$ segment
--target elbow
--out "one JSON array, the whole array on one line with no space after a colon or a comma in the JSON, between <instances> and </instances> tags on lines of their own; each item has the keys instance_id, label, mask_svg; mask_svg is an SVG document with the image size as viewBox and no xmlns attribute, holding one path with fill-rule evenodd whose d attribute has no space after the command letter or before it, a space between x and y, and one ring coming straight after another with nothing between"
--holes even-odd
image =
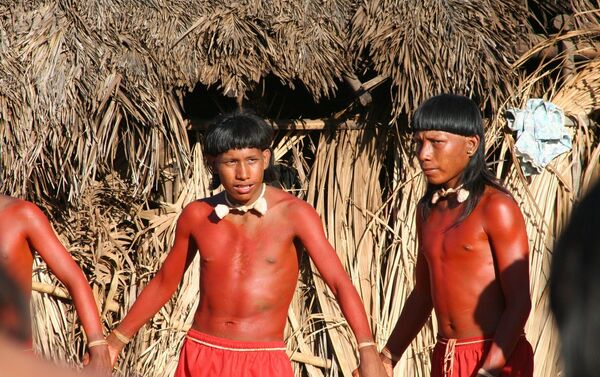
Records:
<instances>
[{"instance_id":1,"label":"elbow","mask_svg":"<svg viewBox=\"0 0 600 377\"><path fill-rule=\"evenodd\" d=\"M160 299L168 300L173 294L177 288L179 281L174 279L162 270L159 271L153 280L148 284L154 286L156 290L155 292Z\"/></svg>"}]
</instances>

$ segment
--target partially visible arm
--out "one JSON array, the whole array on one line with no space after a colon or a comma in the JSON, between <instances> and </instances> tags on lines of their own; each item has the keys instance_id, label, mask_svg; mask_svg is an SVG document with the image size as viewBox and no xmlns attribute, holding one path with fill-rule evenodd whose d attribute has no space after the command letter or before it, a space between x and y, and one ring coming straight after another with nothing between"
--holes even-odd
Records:
<instances>
[{"instance_id":1,"label":"partially visible arm","mask_svg":"<svg viewBox=\"0 0 600 377\"><path fill-rule=\"evenodd\" d=\"M196 214L191 207L194 203L186 207L178 219L174 243L162 266L155 276L142 291L127 314L120 323L117 329L120 333L130 338L146 323L153 317L156 313L171 297L182 279L184 274L194 257L197 249L192 237L191 229L195 221ZM112 332L107 339L111 348L111 362L115 364L117 355L124 346Z\"/></svg>"},{"instance_id":2,"label":"partially visible arm","mask_svg":"<svg viewBox=\"0 0 600 377\"><path fill-rule=\"evenodd\" d=\"M26 226L26 237L31 249L37 251L53 273L65 286L70 294L87 337L88 344L93 341L104 339L98 309L89 284L82 271L61 243L54 232L47 218L39 208L33 204L26 202L22 211ZM95 370L110 373L110 367L108 349L105 345L90 347L90 367Z\"/></svg>"},{"instance_id":3,"label":"partially visible arm","mask_svg":"<svg viewBox=\"0 0 600 377\"><path fill-rule=\"evenodd\" d=\"M531 302L529 288L529 251L525 223L520 210L515 202L504 194L493 194L484 208L485 227L495 259L499 273L500 282L505 301L505 308L497 326L493 343L482 367L494 375L499 376L503 367L510 356L521 335L531 308Z\"/></svg>"},{"instance_id":4,"label":"partially visible arm","mask_svg":"<svg viewBox=\"0 0 600 377\"><path fill-rule=\"evenodd\" d=\"M416 278L415 287L407 299L404 305L401 313L386 345L387 350L391 353L392 358L390 361L393 369L399 359L422 328L430 316L433 306L431 295L429 269L426 259L419 246L416 265ZM420 233L422 220L417 210L417 234L419 245L422 245Z\"/></svg>"},{"instance_id":5,"label":"partially visible arm","mask_svg":"<svg viewBox=\"0 0 600 377\"><path fill-rule=\"evenodd\" d=\"M341 310L355 336L358 343L372 342L373 338L364 307L359 295L348 276L335 251L325 236L320 218L314 209L306 203L302 202L295 205L293 216L299 220L295 222L296 234L304 246L324 281L332 291L338 302ZM360 368L362 377L379 376L385 376L385 372L379 359L376 347L370 346L359 349L361 363Z\"/></svg>"},{"instance_id":6,"label":"partially visible arm","mask_svg":"<svg viewBox=\"0 0 600 377\"><path fill-rule=\"evenodd\" d=\"M13 343L1 336L0 337L0 364L2 367L2 376L19 377L44 376L45 377L98 377L101 375L87 370L85 371L77 371L54 365L48 361L39 359L32 352L23 352L22 347Z\"/></svg>"},{"instance_id":7,"label":"partially visible arm","mask_svg":"<svg viewBox=\"0 0 600 377\"><path fill-rule=\"evenodd\" d=\"M395 366L399 359L425 324L431 313L433 306L429 289L429 280L427 264L423 256L420 252L417 258L416 273L416 279L417 283L404 304L402 311L388 340L386 347L392 355L392 367Z\"/></svg>"}]
</instances>

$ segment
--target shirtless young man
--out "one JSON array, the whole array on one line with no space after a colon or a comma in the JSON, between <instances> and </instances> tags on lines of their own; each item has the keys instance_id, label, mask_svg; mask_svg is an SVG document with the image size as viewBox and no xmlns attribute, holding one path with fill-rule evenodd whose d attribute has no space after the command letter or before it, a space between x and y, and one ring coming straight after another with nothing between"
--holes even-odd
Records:
<instances>
[{"instance_id":1,"label":"shirtless young man","mask_svg":"<svg viewBox=\"0 0 600 377\"><path fill-rule=\"evenodd\" d=\"M432 356L432 377L449 377L532 376L533 367L532 348L524 336L524 326L530 311L528 243L523 216L516 202L486 168L484 157L484 132L480 112L475 103L466 97L445 94L431 98L421 105L414 115L413 128L417 157L428 183L426 192L418 206L416 223L419 246L416 268L416 285L406 302L396 325L381 355L390 376L393 367L428 319L433 308L436 314L439 334Z\"/></svg>"},{"instance_id":2,"label":"shirtless young man","mask_svg":"<svg viewBox=\"0 0 600 377\"><path fill-rule=\"evenodd\" d=\"M110 376L111 370L108 348L105 342L97 306L88 282L80 268L57 238L47 218L37 206L29 202L0 194L0 262L9 276L19 286L21 295L29 302L32 286L33 251L37 251L57 278L65 285L71 296L87 337L89 357L88 369L100 374ZM31 333L26 338L24 347L31 348Z\"/></svg>"},{"instance_id":3,"label":"shirtless young man","mask_svg":"<svg viewBox=\"0 0 600 377\"><path fill-rule=\"evenodd\" d=\"M274 131L263 119L244 113L235 113L221 118L205 132L204 151L216 181L214 186L222 185L225 191L215 196L192 202L183 210L178 220L174 245L157 274L143 290L127 315L108 338L113 363L126 342L162 307L175 291L191 261L198 251L201 259L200 276L200 301L180 356L176 377L291 377L293 372L282 341L288 310L297 282L299 272L298 257L304 247L336 298L359 344L360 369L364 377L386 376L372 337L363 305L333 248L326 239L319 216L309 204L281 190L265 185L262 180L272 164L270 147Z\"/></svg>"}]
</instances>

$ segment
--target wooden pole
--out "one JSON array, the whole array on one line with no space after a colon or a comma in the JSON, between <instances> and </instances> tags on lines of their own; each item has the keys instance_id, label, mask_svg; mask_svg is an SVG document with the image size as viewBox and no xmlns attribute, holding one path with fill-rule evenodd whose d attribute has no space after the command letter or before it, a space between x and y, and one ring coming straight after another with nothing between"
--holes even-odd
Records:
<instances>
[{"instance_id":1,"label":"wooden pole","mask_svg":"<svg viewBox=\"0 0 600 377\"><path fill-rule=\"evenodd\" d=\"M267 119L266 121L273 126L274 129L279 130L315 131L327 129L338 130L352 130L363 129L366 125L357 123L356 120L352 119L341 121L337 121L329 119L308 119L286 120L281 120L275 121ZM194 130L205 130L208 126L211 120L198 118L191 118L187 129Z\"/></svg>"},{"instance_id":2,"label":"wooden pole","mask_svg":"<svg viewBox=\"0 0 600 377\"><path fill-rule=\"evenodd\" d=\"M32 290L41 293L45 293L50 295L61 299L72 300L71 296L66 289L60 287L45 283L34 281L32 281ZM106 304L108 311L114 312L118 312L119 308L118 302L111 301Z\"/></svg>"},{"instance_id":3,"label":"wooden pole","mask_svg":"<svg viewBox=\"0 0 600 377\"><path fill-rule=\"evenodd\" d=\"M288 352L289 356L291 360L297 362L312 365L314 366L328 369L331 368L332 363L331 360L318 357L297 352L292 353Z\"/></svg>"}]
</instances>

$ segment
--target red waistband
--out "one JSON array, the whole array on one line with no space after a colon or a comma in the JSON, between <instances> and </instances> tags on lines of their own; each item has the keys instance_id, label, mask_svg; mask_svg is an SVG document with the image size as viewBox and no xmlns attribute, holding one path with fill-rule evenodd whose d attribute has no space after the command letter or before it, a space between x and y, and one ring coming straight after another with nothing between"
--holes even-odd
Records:
<instances>
[{"instance_id":1,"label":"red waistband","mask_svg":"<svg viewBox=\"0 0 600 377\"><path fill-rule=\"evenodd\" d=\"M464 338L459 339L449 338L445 338L439 335L437 335L437 342L442 344L446 344L452 342L457 346L462 345L482 343L490 341L494 340L493 339L493 337L480 336Z\"/></svg>"},{"instance_id":2,"label":"red waistband","mask_svg":"<svg viewBox=\"0 0 600 377\"><path fill-rule=\"evenodd\" d=\"M445 338L438 334L437 337L437 342L442 344L446 344L450 342L454 342L456 346L463 345L482 343L492 341L494 335L484 336L479 336L464 338L457 339L449 338ZM525 334L521 334L520 337L525 337Z\"/></svg>"},{"instance_id":3,"label":"red waistband","mask_svg":"<svg viewBox=\"0 0 600 377\"><path fill-rule=\"evenodd\" d=\"M281 341L257 342L242 341L230 339L222 338L203 333L197 330L189 329L187 336L188 340L210 347L220 349L234 351L285 351L286 349L285 343Z\"/></svg>"}]
</instances>

